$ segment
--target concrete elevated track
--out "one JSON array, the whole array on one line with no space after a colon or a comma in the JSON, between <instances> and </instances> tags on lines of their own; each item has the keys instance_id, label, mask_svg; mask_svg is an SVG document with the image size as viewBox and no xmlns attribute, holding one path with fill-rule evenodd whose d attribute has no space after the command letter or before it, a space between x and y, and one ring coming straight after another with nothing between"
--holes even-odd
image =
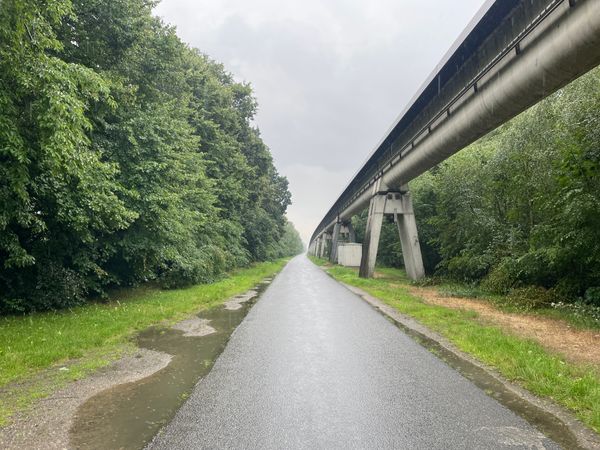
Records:
<instances>
[{"instance_id":1,"label":"concrete elevated track","mask_svg":"<svg viewBox=\"0 0 600 450\"><path fill-rule=\"evenodd\" d=\"M408 185L410 181L562 87L600 64L600 0L498 0L486 2L392 126L323 218L311 237L309 253L335 260L341 233L345 228L352 235L350 218L369 207L361 264L361 276L368 277L373 274L382 219L385 214L393 214L398 225L407 272L414 280L424 275L417 230Z\"/></svg>"}]
</instances>

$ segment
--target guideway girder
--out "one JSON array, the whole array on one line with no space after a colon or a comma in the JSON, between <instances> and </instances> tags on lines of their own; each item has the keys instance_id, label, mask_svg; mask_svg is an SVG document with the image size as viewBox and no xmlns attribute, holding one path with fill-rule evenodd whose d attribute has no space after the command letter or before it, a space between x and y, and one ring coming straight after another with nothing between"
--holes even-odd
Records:
<instances>
[{"instance_id":1,"label":"guideway girder","mask_svg":"<svg viewBox=\"0 0 600 450\"><path fill-rule=\"evenodd\" d=\"M326 229L330 233L336 222L347 221L368 207L370 211L363 250L362 276L370 276L373 271L382 221L388 201L381 196L407 183L563 86L600 64L600 0L536 0L516 2L512 8L506 0L487 1L479 15L428 79L413 101L395 123L317 227L312 238L320 236ZM408 195L401 214L396 215L408 275L414 279L422 277L422 263L411 201ZM409 194L403 189L399 189L401 196Z\"/></svg>"}]
</instances>

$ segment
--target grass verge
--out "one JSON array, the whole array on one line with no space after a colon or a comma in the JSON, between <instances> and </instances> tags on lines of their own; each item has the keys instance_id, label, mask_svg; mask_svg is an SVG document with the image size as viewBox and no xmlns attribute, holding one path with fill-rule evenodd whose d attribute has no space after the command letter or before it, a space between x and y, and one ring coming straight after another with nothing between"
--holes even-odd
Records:
<instances>
[{"instance_id":1,"label":"grass verge","mask_svg":"<svg viewBox=\"0 0 600 450\"><path fill-rule=\"evenodd\" d=\"M356 270L334 265L327 270L332 276L340 281L360 288L401 312L413 317L426 326L444 336L461 350L472 355L486 364L497 369L505 378L518 383L536 395L549 398L569 409L583 422L596 431L600 433L600 379L597 368L573 364L565 361L558 355L551 354L534 341L509 334L496 326L485 323L479 319L476 312L448 308L424 303L421 299L409 294L408 289L410 284L401 270L389 269L378 270L382 277L375 279L363 279L358 277ZM327 265L327 261L312 259L316 264L322 266Z\"/></svg>"},{"instance_id":2,"label":"grass verge","mask_svg":"<svg viewBox=\"0 0 600 450\"><path fill-rule=\"evenodd\" d=\"M26 316L13 316L0 319L0 425L6 422L11 415L31 404L33 400L44 397L69 381L81 378L93 371L108 364L133 349L130 339L136 332L163 321L174 322L193 313L215 306L235 295L247 291L263 279L276 273L286 264L286 259L261 264L234 272L229 277L214 283L173 290L144 287L124 290L114 295L108 303L94 303L64 311L31 314Z\"/></svg>"},{"instance_id":3,"label":"grass verge","mask_svg":"<svg viewBox=\"0 0 600 450\"><path fill-rule=\"evenodd\" d=\"M464 284L442 280L427 280L424 284L433 286L444 296L482 299L488 301L503 312L514 313L525 313L542 317L546 317L565 321L577 329L600 330L600 308L585 304L580 301L569 303L560 302L550 305L533 307L517 303L507 295L503 295L493 294L483 289L479 286Z\"/></svg>"}]
</instances>

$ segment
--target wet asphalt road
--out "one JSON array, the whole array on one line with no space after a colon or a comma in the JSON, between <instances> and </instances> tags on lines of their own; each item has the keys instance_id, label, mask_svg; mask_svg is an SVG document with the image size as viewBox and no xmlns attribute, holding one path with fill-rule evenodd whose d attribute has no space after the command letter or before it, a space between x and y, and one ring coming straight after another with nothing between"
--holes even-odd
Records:
<instances>
[{"instance_id":1,"label":"wet asphalt road","mask_svg":"<svg viewBox=\"0 0 600 450\"><path fill-rule=\"evenodd\" d=\"M359 449L368 448L435 449L560 448L520 418L487 395L458 373L415 342L362 300L326 275L303 255L292 260L277 277L232 336L228 345L207 377L200 382L174 419L149 446L154 449L251 449L256 448L279 449Z\"/></svg>"}]
</instances>

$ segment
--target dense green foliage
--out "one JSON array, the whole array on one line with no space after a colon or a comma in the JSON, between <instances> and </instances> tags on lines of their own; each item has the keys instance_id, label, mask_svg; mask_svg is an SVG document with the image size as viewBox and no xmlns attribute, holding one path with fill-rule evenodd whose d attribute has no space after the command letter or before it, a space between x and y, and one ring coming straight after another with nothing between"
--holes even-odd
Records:
<instances>
[{"instance_id":1,"label":"dense green foliage","mask_svg":"<svg viewBox=\"0 0 600 450\"><path fill-rule=\"evenodd\" d=\"M0 317L0 340L3 344L0 348L0 426L4 425L9 417L18 411L26 410L35 400L46 396L68 381L81 379L87 374L116 360L124 353L137 348L133 343L132 336L151 325L159 323L173 323L193 313L217 306L225 301L254 287L266 277L273 277L286 263L285 258L270 262L255 263L252 267L235 270L228 276L213 283L192 286L179 289L164 290L148 285L115 291L108 303L93 302L67 310L43 312L21 316ZM65 364L69 371L56 370L56 363Z\"/></svg>"},{"instance_id":2,"label":"dense green foliage","mask_svg":"<svg viewBox=\"0 0 600 450\"><path fill-rule=\"evenodd\" d=\"M0 9L0 312L19 312L69 306L83 302L88 296L100 294L106 286L156 280L167 286L212 281L227 269L281 256L288 244L278 244L286 226L284 214L290 200L286 179L276 172L269 152L251 121L257 107L249 86L235 82L222 66L182 43L173 30L151 15L154 0L56 0L49 2L34 0L4 0Z\"/></svg>"},{"instance_id":3,"label":"dense green foliage","mask_svg":"<svg viewBox=\"0 0 600 450\"><path fill-rule=\"evenodd\" d=\"M522 297L541 305L554 301L582 298L588 303L600 305L600 69L596 69L525 112L483 139L449 159L411 183L426 269L463 281L479 283L492 292ZM399 239L392 223L384 227L379 261L384 264L397 265L401 262ZM356 225L357 231L365 229L359 217Z\"/></svg>"},{"instance_id":4,"label":"dense green foliage","mask_svg":"<svg viewBox=\"0 0 600 450\"><path fill-rule=\"evenodd\" d=\"M304 245L298 232L295 228L291 222L287 222L285 226L283 234L278 243L275 252L276 256L283 257L290 256L299 254L304 251Z\"/></svg>"}]
</instances>

